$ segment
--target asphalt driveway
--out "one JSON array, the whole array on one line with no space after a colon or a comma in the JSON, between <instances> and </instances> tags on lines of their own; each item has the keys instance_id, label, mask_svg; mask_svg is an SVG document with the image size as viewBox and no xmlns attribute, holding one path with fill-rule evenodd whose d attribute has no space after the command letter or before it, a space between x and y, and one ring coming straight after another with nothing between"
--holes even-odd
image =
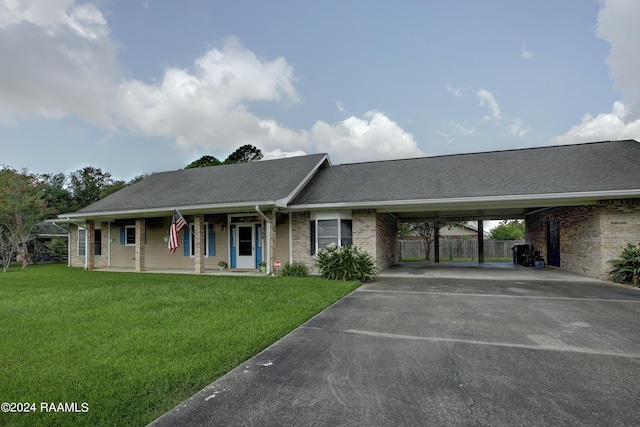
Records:
<instances>
[{"instance_id":1,"label":"asphalt driveway","mask_svg":"<svg viewBox=\"0 0 640 427\"><path fill-rule=\"evenodd\" d=\"M440 274L395 271L370 284L364 285L252 359L243 364L155 421L154 426L240 425L245 426L309 426L466 425L500 426L553 425L640 426L640 290L565 274L553 274L551 269L508 272L487 268L483 271Z\"/></svg>"}]
</instances>

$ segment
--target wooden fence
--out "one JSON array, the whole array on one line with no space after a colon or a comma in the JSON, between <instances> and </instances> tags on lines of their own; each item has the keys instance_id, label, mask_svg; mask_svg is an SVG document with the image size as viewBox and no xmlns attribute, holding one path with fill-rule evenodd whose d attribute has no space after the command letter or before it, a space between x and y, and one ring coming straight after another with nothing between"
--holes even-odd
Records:
<instances>
[{"instance_id":1,"label":"wooden fence","mask_svg":"<svg viewBox=\"0 0 640 427\"><path fill-rule=\"evenodd\" d=\"M450 240L440 239L440 260L470 259L475 260L478 256L478 241L474 239L467 240L463 239ZM496 240L484 240L484 253L485 259L492 258L507 258L512 259L512 246L519 244L524 244L525 240L508 240L504 241ZM425 255L424 240L399 240L401 259L414 258L424 259ZM433 260L434 254L434 244L432 241L429 253L430 259Z\"/></svg>"}]
</instances>

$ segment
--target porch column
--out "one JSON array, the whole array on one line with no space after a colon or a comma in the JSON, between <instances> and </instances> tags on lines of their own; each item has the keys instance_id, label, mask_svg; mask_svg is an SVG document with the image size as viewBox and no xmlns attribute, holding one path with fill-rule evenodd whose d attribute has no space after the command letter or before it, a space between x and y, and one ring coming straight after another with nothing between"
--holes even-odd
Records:
<instances>
[{"instance_id":1,"label":"porch column","mask_svg":"<svg viewBox=\"0 0 640 427\"><path fill-rule=\"evenodd\" d=\"M135 271L140 272L145 271L145 230L145 219L136 219L135 226Z\"/></svg>"},{"instance_id":2,"label":"porch column","mask_svg":"<svg viewBox=\"0 0 640 427\"><path fill-rule=\"evenodd\" d=\"M86 253L87 258L86 269L91 270L95 269L95 221L86 221L86 240L87 244Z\"/></svg>"},{"instance_id":3,"label":"porch column","mask_svg":"<svg viewBox=\"0 0 640 427\"><path fill-rule=\"evenodd\" d=\"M267 265L270 265L270 269L273 274L275 269L274 264L276 260L276 240L277 212L277 208L273 208L272 212L270 236L271 236L270 242L269 255L269 260L267 261Z\"/></svg>"},{"instance_id":4,"label":"porch column","mask_svg":"<svg viewBox=\"0 0 640 427\"><path fill-rule=\"evenodd\" d=\"M479 263L484 263L484 239L483 220L478 220L478 259Z\"/></svg>"},{"instance_id":5,"label":"porch column","mask_svg":"<svg viewBox=\"0 0 640 427\"><path fill-rule=\"evenodd\" d=\"M204 231L204 215L195 215L194 226L194 237L195 273L197 274L201 274L205 272L204 263L204 254L205 250L204 245L206 241Z\"/></svg>"},{"instance_id":6,"label":"porch column","mask_svg":"<svg viewBox=\"0 0 640 427\"><path fill-rule=\"evenodd\" d=\"M438 221L434 222L434 260L435 264L440 262L440 258L439 247L440 249L439 240L439 232L440 228L439 223Z\"/></svg>"}]
</instances>

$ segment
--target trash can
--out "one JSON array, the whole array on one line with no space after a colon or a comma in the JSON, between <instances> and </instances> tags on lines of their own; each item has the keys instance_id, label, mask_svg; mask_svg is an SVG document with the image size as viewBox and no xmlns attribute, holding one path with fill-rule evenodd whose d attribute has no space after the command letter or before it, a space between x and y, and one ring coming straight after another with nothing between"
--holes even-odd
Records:
<instances>
[{"instance_id":1,"label":"trash can","mask_svg":"<svg viewBox=\"0 0 640 427\"><path fill-rule=\"evenodd\" d=\"M512 247L513 263L516 264L524 265L530 252L530 246L527 244L521 244L519 245L515 245Z\"/></svg>"}]
</instances>

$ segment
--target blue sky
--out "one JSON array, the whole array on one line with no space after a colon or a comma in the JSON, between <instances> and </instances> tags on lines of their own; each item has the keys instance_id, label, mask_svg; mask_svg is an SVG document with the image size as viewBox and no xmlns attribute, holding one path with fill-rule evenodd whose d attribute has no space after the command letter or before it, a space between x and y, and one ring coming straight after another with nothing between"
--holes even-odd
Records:
<instances>
[{"instance_id":1,"label":"blue sky","mask_svg":"<svg viewBox=\"0 0 640 427\"><path fill-rule=\"evenodd\" d=\"M166 1L119 0L86 2L75 0L0 0L0 163L37 172L67 173L91 164L125 181L139 174L177 169L206 154L222 159L242 144L256 145L269 158L327 151L335 164L339 163L520 148L640 137L640 2L635 0L447 1L250 1L216 2L200 0Z\"/></svg>"}]
</instances>

